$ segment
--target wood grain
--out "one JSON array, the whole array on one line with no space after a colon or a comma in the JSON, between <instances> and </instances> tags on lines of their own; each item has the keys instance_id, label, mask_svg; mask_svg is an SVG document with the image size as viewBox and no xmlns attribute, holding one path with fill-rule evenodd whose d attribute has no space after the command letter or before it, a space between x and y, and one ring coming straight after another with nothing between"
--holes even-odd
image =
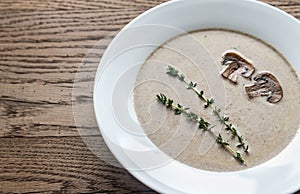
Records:
<instances>
[{"instance_id":1,"label":"wood grain","mask_svg":"<svg viewBox=\"0 0 300 194\"><path fill-rule=\"evenodd\" d=\"M0 7L0 170L0 193L55 193L59 192L66 193L156 193L132 177L125 169L114 167L119 165L105 145L99 134L92 109L92 96L93 78L100 59L104 51L116 32L141 13L165 1L161 0L48 0L44 1L36 0L0 0ZM281 9L300 19L300 0L263 0ZM89 50L95 47L98 42L96 52L88 54L89 61L84 61ZM90 145L95 145L94 149L89 149Z\"/></svg>"},{"instance_id":2,"label":"wood grain","mask_svg":"<svg viewBox=\"0 0 300 194\"><path fill-rule=\"evenodd\" d=\"M133 177L129 176L127 172L123 169L111 166L91 153L85 146L81 139L76 137L61 137L57 138L41 137L35 137L33 138L2 138L0 142L1 149L0 150L1 155L0 162L1 166L0 185L0 190L3 192L63 192L73 193L94 192L104 193L111 192L127 193L130 192L150 192L151 190L135 181Z\"/></svg>"}]
</instances>

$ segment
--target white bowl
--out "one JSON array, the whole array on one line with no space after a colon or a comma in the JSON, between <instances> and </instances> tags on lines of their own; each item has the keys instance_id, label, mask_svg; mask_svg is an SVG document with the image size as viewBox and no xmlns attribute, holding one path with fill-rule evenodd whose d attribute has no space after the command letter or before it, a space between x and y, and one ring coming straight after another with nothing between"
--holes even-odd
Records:
<instances>
[{"instance_id":1,"label":"white bowl","mask_svg":"<svg viewBox=\"0 0 300 194\"><path fill-rule=\"evenodd\" d=\"M256 167L241 171L218 173L196 169L172 159L157 148L148 138L138 124L133 106L132 91L139 68L155 48L168 40L184 32L210 28L223 28L243 32L256 37L271 45L284 55L300 77L300 22L285 12L263 3L250 0L179 0L168 2L147 11L128 24L113 40L101 60L96 76L94 94L94 106L97 120L101 133L109 148L121 164L134 176L148 186L161 193L251 193L290 193L300 189L300 155L300 134L298 133L288 147L274 158Z\"/></svg>"}]
</instances>

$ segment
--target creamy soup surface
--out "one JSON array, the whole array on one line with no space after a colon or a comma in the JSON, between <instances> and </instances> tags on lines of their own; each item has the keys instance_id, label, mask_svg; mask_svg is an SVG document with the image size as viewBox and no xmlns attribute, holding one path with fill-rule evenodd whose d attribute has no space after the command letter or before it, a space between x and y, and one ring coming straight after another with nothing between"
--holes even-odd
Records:
<instances>
[{"instance_id":1,"label":"creamy soup surface","mask_svg":"<svg viewBox=\"0 0 300 194\"><path fill-rule=\"evenodd\" d=\"M300 118L300 80L288 62L273 48L261 41L250 36L237 32L218 29L205 30L192 32L172 39L153 52L142 66L138 74L134 91L134 104L137 117L147 136L158 148L171 157L183 163L196 168L212 171L236 171L256 166L269 160L284 150L292 140L299 128ZM275 104L268 103L265 96L249 99L245 91L245 86L252 85L254 81L239 76L237 85L224 78L219 74L227 67L221 65L220 61L223 53L229 50L233 50L239 52L256 66L254 76L260 72L270 72L277 78L281 85L283 92L283 97L281 101ZM216 143L215 138L209 133L197 128L197 124L187 120L183 115L176 115L157 102L156 97L158 93L163 93L170 98L193 111L210 123L215 134L221 133L224 140L229 142L233 149L240 152L247 161L247 165L242 165L232 157L229 152ZM210 108L203 108L204 103L199 99L193 91L186 89L186 85L177 79L166 74L166 68L169 64L177 68L185 75L187 81L197 82L197 90L203 90L206 97L215 99L215 105L222 109L222 113L230 118L229 123L232 123L245 140L246 144L249 145L249 154L244 153L243 149L236 147L238 140L232 136L230 132L225 130Z\"/></svg>"}]
</instances>

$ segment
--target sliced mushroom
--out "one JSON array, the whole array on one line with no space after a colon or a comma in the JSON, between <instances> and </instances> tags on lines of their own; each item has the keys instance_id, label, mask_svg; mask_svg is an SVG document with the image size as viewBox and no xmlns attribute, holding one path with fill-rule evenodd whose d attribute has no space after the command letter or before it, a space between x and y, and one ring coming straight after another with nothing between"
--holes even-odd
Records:
<instances>
[{"instance_id":1,"label":"sliced mushroom","mask_svg":"<svg viewBox=\"0 0 300 194\"><path fill-rule=\"evenodd\" d=\"M266 72L262 72L258 74L254 77L254 79L255 83L253 85L245 87L246 92L250 99L255 97L262 96L267 96L267 101L271 103L276 103L280 101L282 99L283 95L283 91L281 86L279 82L275 76L270 73Z\"/></svg>"},{"instance_id":2,"label":"sliced mushroom","mask_svg":"<svg viewBox=\"0 0 300 194\"><path fill-rule=\"evenodd\" d=\"M248 60L246 59L240 54L235 51L228 51L224 53L222 57L221 64L224 65L229 66L221 73L223 77L228 79L232 82L236 84L237 82L238 76L242 76L246 78L248 78L255 72L255 68L253 64Z\"/></svg>"}]
</instances>

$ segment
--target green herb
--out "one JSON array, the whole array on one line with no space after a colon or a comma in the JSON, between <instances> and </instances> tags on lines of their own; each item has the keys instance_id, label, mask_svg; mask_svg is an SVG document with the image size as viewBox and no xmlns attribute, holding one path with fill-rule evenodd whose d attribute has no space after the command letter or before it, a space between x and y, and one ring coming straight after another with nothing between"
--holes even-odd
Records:
<instances>
[{"instance_id":1,"label":"green herb","mask_svg":"<svg viewBox=\"0 0 300 194\"><path fill-rule=\"evenodd\" d=\"M187 87L187 89L192 89L196 87L197 85L197 83L190 82Z\"/></svg>"},{"instance_id":2,"label":"green herb","mask_svg":"<svg viewBox=\"0 0 300 194\"><path fill-rule=\"evenodd\" d=\"M229 144L229 143L224 141L220 133L216 140L217 142L218 143L223 146L228 146Z\"/></svg>"},{"instance_id":3,"label":"green herb","mask_svg":"<svg viewBox=\"0 0 300 194\"><path fill-rule=\"evenodd\" d=\"M236 152L236 154L235 159L241 162L242 163L246 163L245 159L243 158L239 152Z\"/></svg>"},{"instance_id":4,"label":"green herb","mask_svg":"<svg viewBox=\"0 0 300 194\"><path fill-rule=\"evenodd\" d=\"M179 72L179 70L171 66L169 66L167 67L167 71L166 73L171 76L174 77L178 78L179 80L184 82L187 86L187 89L192 90L194 91L201 100L205 102L204 107L204 108L208 108L210 106L214 103L214 99L213 98L209 99L204 96L204 91L199 91L196 89L197 83L190 81L192 82L187 82L185 79L185 75Z\"/></svg>"},{"instance_id":5,"label":"green herb","mask_svg":"<svg viewBox=\"0 0 300 194\"><path fill-rule=\"evenodd\" d=\"M199 129L208 130L210 123L206 121L202 118L198 117L198 115L197 114L187 110L189 110L189 108L186 108L179 104L175 105L173 105L173 100L168 98L163 94L162 93L156 96L158 101L165 106L166 106L166 108L172 109L175 115L185 114L186 118L190 120L198 123L198 127Z\"/></svg>"},{"instance_id":6,"label":"green herb","mask_svg":"<svg viewBox=\"0 0 300 194\"><path fill-rule=\"evenodd\" d=\"M174 77L179 77L177 78L181 81L184 81L185 77L184 74L180 74L178 70L171 66L168 66L167 69L167 74Z\"/></svg>"},{"instance_id":7,"label":"green herb","mask_svg":"<svg viewBox=\"0 0 300 194\"><path fill-rule=\"evenodd\" d=\"M239 152L233 150L229 145L229 143L224 141L220 133L216 140L218 144L219 144L229 151L233 156L234 158L243 164L246 164L246 161Z\"/></svg>"},{"instance_id":8,"label":"green herb","mask_svg":"<svg viewBox=\"0 0 300 194\"><path fill-rule=\"evenodd\" d=\"M239 142L240 143L236 146L238 147L242 147L246 153L247 151L248 153L249 146L245 144L243 137L239 134L236 128L230 123L228 123L229 119L229 117L225 116L221 116L220 113L221 113L221 109L219 109L215 107L213 111L214 114L219 118L219 122L224 125L225 125L225 130L229 131L233 134L232 135L237 137Z\"/></svg>"},{"instance_id":9,"label":"green herb","mask_svg":"<svg viewBox=\"0 0 300 194\"><path fill-rule=\"evenodd\" d=\"M160 94L156 96L158 101L168 109L173 110L174 114L177 115L184 114L187 119L194 122L197 122L198 126L199 129L203 129L204 131L208 131L215 136L216 140L216 142L226 149L234 158L243 164L246 164L246 162L239 152L233 150L230 146L228 142L224 141L221 135L222 134L217 135L212 131L210 130L214 127L210 127L210 123L205 120L197 115L196 113L189 111L188 112L189 108L185 108L184 106L179 104L175 105L173 104L173 100L166 97L164 94L160 93Z\"/></svg>"},{"instance_id":10,"label":"green herb","mask_svg":"<svg viewBox=\"0 0 300 194\"><path fill-rule=\"evenodd\" d=\"M221 109L216 107L211 106L213 105L215 101L213 98L209 99L204 96L204 91L198 91L196 87L197 87L197 83L190 81L191 82L187 82L185 79L185 75L175 68L176 67L168 66L167 68L167 74L173 77L175 77L186 84L188 90L193 90L196 94L204 103L204 108L211 108L214 110L212 111L218 118L220 123L225 126L225 130L229 131L231 132L233 136L238 138L239 144L236 146L244 149L244 152L248 153L249 147L249 146L245 144L245 142L243 138L238 132L236 128L230 123L227 122L231 119L227 116L223 115L221 115Z\"/></svg>"}]
</instances>

